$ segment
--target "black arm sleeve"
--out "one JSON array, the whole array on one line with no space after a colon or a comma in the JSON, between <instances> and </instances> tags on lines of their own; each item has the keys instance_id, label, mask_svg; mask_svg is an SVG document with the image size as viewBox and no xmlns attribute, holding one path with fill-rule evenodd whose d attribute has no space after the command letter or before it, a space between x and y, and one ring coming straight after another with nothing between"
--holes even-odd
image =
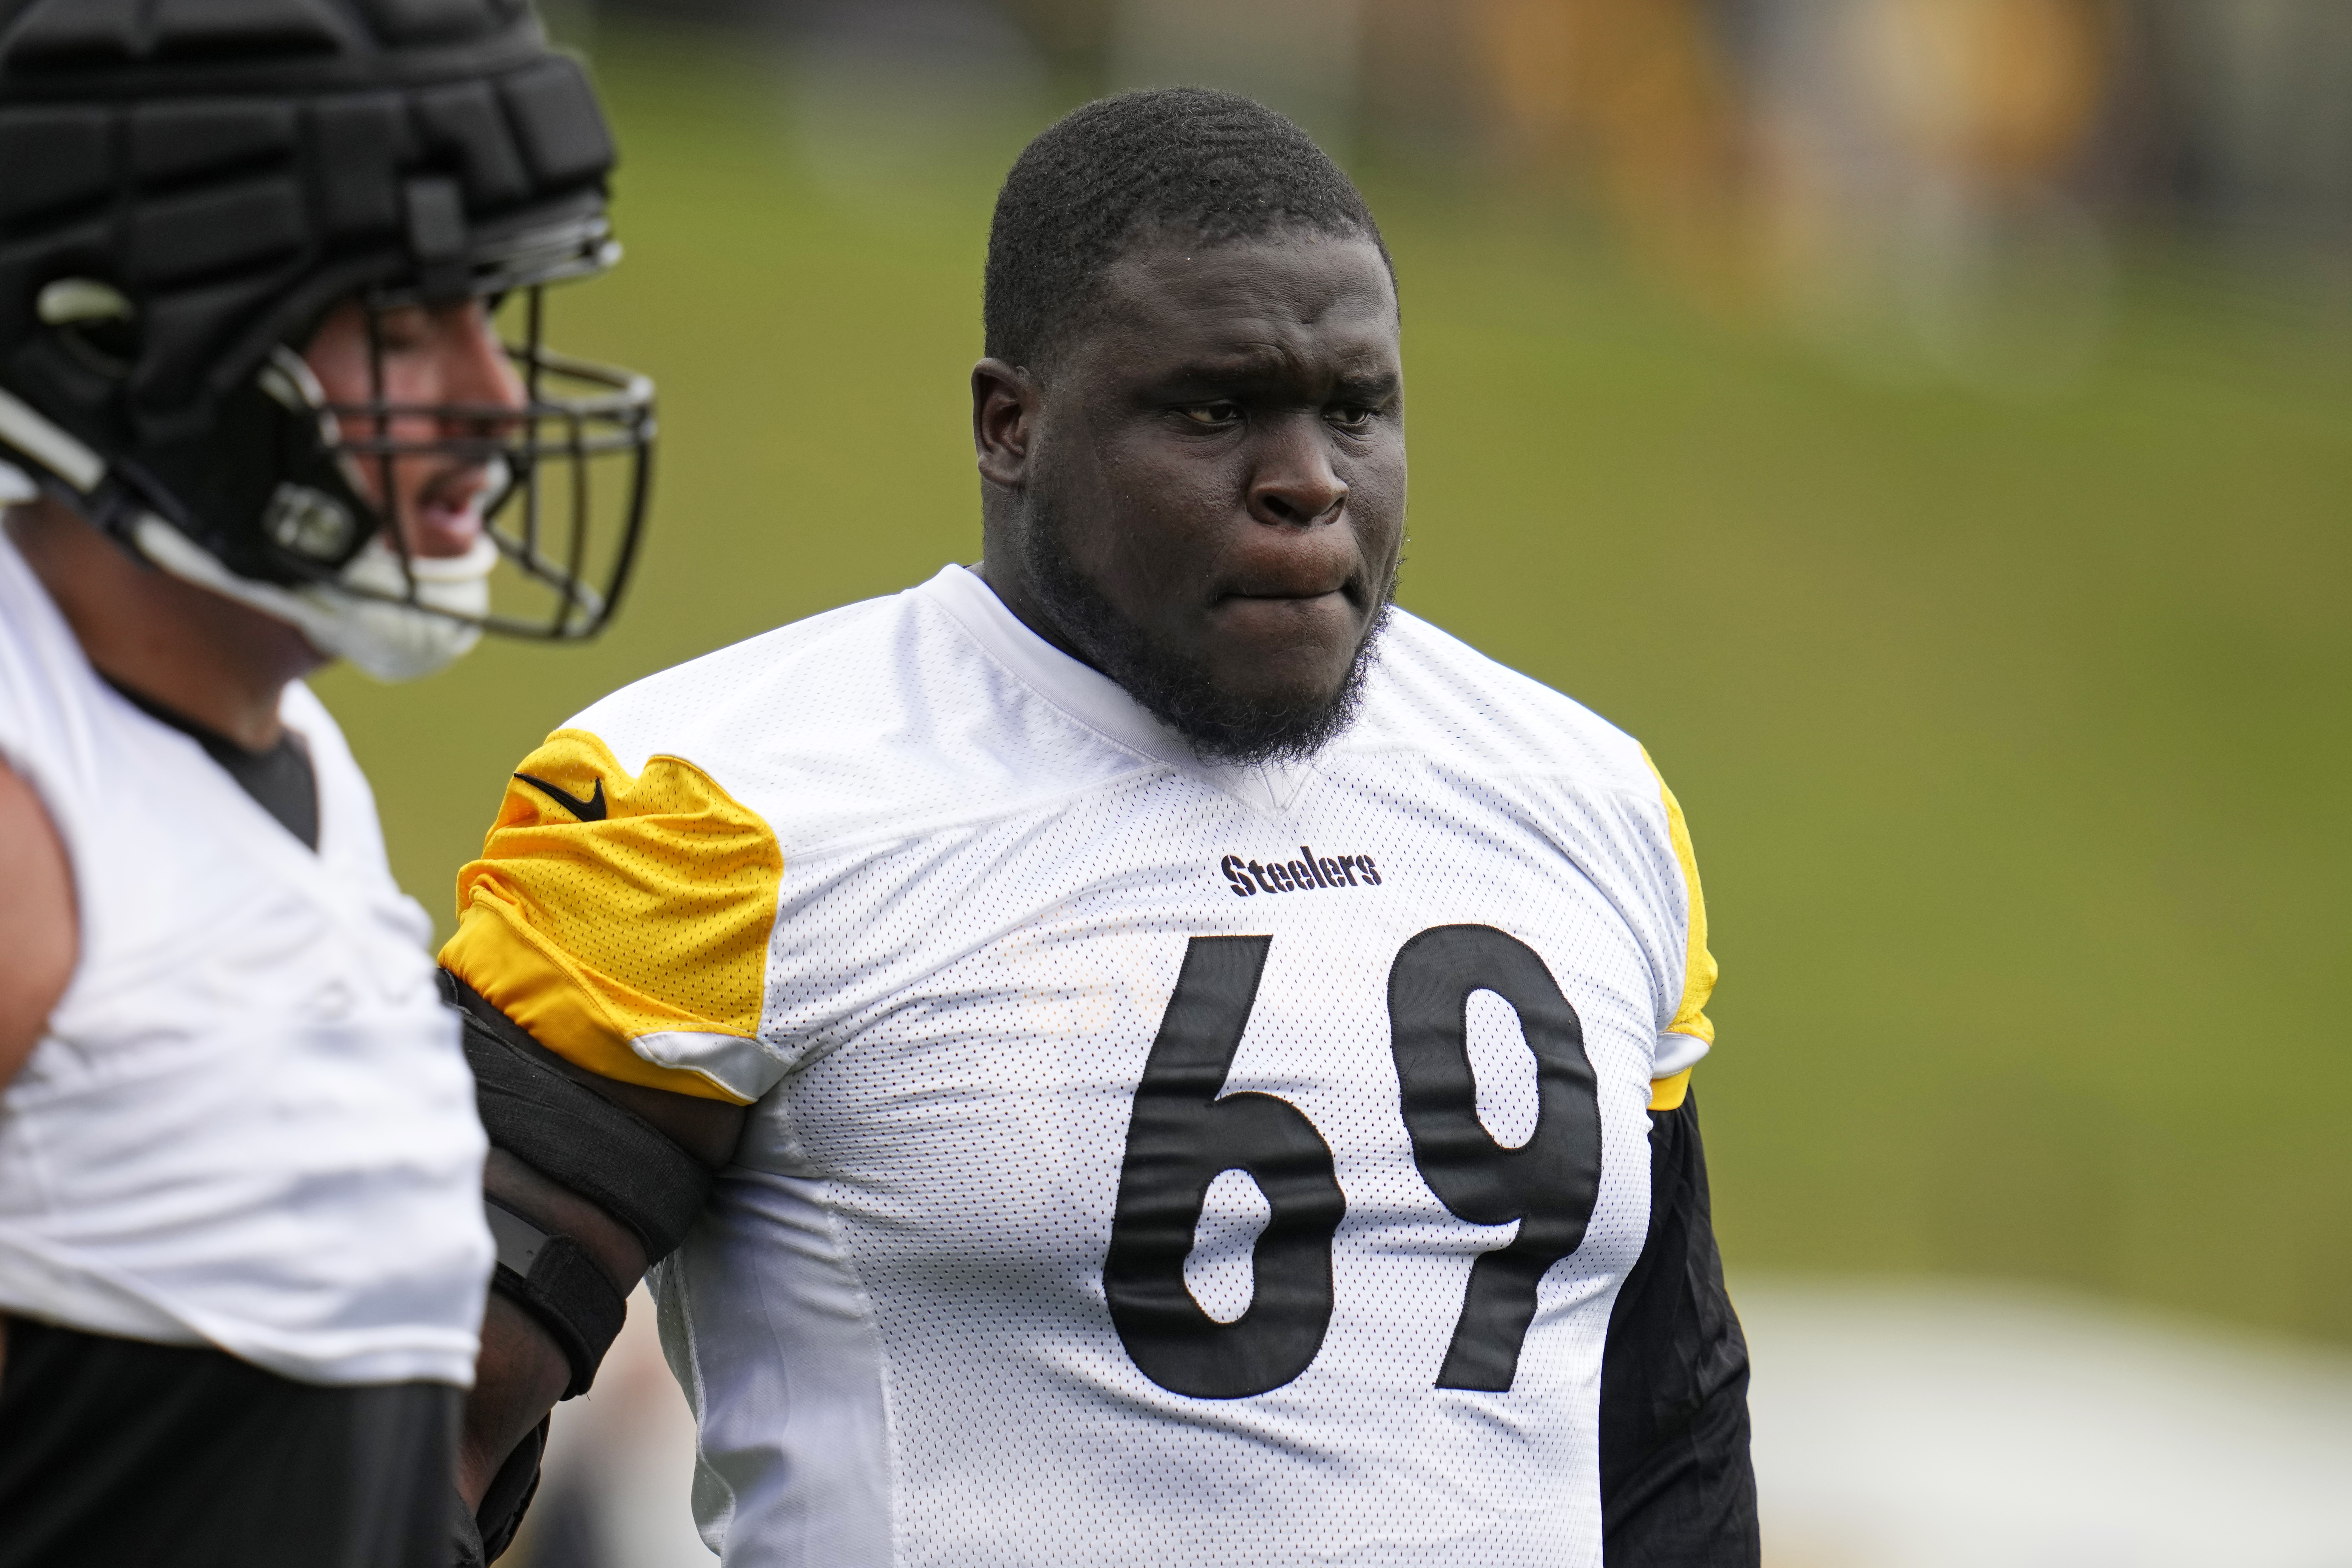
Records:
<instances>
[{"instance_id":1,"label":"black arm sleeve","mask_svg":"<svg viewBox=\"0 0 2352 1568\"><path fill-rule=\"evenodd\" d=\"M444 994L462 1016L464 1047L476 1078L478 1110L489 1141L569 1190L593 1202L638 1237L649 1261L660 1261L678 1246L708 1198L714 1173L662 1131L604 1096L572 1080L564 1063L450 973L442 971Z\"/></svg>"},{"instance_id":2,"label":"black arm sleeve","mask_svg":"<svg viewBox=\"0 0 2352 1568\"><path fill-rule=\"evenodd\" d=\"M1600 1468L1606 1568L1756 1568L1761 1557L1747 1403L1749 1371L1746 1342L1725 1288L1711 1221L1708 1190L1695 1101L1687 1097L1677 1110L1651 1112L1652 1209L1648 1239L1612 1310L1604 1357L1600 1416Z\"/></svg>"}]
</instances>

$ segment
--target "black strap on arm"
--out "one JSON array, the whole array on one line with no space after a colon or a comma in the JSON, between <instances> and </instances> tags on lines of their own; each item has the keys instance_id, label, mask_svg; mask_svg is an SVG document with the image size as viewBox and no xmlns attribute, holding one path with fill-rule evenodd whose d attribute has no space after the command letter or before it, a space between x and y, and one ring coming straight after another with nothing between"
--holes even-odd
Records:
<instances>
[{"instance_id":1,"label":"black strap on arm","mask_svg":"<svg viewBox=\"0 0 2352 1568\"><path fill-rule=\"evenodd\" d=\"M1611 1568L1755 1568L1760 1560L1757 1495L1749 1452L1748 1347L1722 1280L1695 1100L1686 1096L1680 1109L1651 1112L1652 1212L1645 1248L1615 1300L1604 1353L1600 1418L1600 1461L1605 1559Z\"/></svg>"},{"instance_id":2,"label":"black strap on arm","mask_svg":"<svg viewBox=\"0 0 2352 1568\"><path fill-rule=\"evenodd\" d=\"M584 1247L570 1237L548 1232L494 1200L486 1200L487 1216L498 1251L493 1288L517 1301L548 1330L565 1354L572 1377L562 1396L567 1399L586 1392L603 1358L626 1320L625 1298Z\"/></svg>"},{"instance_id":3,"label":"black strap on arm","mask_svg":"<svg viewBox=\"0 0 2352 1568\"><path fill-rule=\"evenodd\" d=\"M571 1066L539 1044L485 999L445 971L444 986L464 1018L464 1045L476 1078L480 1117L491 1142L550 1179L597 1205L637 1236L650 1263L674 1251L709 1198L711 1169L650 1122L573 1079Z\"/></svg>"}]
</instances>

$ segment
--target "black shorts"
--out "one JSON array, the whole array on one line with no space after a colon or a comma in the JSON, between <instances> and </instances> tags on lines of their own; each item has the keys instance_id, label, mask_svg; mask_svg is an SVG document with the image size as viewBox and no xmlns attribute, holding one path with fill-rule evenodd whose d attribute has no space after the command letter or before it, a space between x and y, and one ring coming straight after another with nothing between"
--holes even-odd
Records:
<instances>
[{"instance_id":1,"label":"black shorts","mask_svg":"<svg viewBox=\"0 0 2352 1568\"><path fill-rule=\"evenodd\" d=\"M419 1383L334 1388L293 1382L209 1348L163 1345L97 1335L9 1317L0 1378L0 1568L445 1568L450 1558L455 1451L464 1394L448 1384Z\"/></svg>"}]
</instances>

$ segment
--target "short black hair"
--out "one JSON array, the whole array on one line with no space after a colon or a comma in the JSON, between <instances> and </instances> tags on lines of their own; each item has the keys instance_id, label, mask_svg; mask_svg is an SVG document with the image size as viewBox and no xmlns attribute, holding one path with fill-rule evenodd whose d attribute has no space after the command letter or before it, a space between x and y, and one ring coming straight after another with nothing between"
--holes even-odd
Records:
<instances>
[{"instance_id":1,"label":"short black hair","mask_svg":"<svg viewBox=\"0 0 2352 1568\"><path fill-rule=\"evenodd\" d=\"M1059 346L1057 340L1092 299L1104 273L1142 234L1160 228L1188 232L1211 244L1258 237L1283 226L1371 241L1389 261L1378 227L1356 186L1301 128L1248 97L1199 88L1137 90L1089 102L1034 138L1011 169L995 205L985 271L983 316L986 354L1017 364L1039 365Z\"/></svg>"}]
</instances>

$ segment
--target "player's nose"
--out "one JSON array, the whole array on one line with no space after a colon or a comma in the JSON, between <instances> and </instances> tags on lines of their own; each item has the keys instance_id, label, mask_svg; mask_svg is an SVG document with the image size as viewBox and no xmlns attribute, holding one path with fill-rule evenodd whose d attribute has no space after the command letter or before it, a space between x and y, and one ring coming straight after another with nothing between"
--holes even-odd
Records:
<instances>
[{"instance_id":1,"label":"player's nose","mask_svg":"<svg viewBox=\"0 0 2352 1568\"><path fill-rule=\"evenodd\" d=\"M1272 525L1296 527L1336 521L1349 495L1349 487L1332 464L1329 436L1319 418L1308 414L1272 420L1260 438L1247 491L1247 504L1254 520Z\"/></svg>"},{"instance_id":2,"label":"player's nose","mask_svg":"<svg viewBox=\"0 0 2352 1568\"><path fill-rule=\"evenodd\" d=\"M473 416L467 423L503 429L512 423L497 416L523 409L526 395L490 315L480 304L471 302L440 311L437 325L438 369L442 384L443 403L467 410Z\"/></svg>"}]
</instances>

